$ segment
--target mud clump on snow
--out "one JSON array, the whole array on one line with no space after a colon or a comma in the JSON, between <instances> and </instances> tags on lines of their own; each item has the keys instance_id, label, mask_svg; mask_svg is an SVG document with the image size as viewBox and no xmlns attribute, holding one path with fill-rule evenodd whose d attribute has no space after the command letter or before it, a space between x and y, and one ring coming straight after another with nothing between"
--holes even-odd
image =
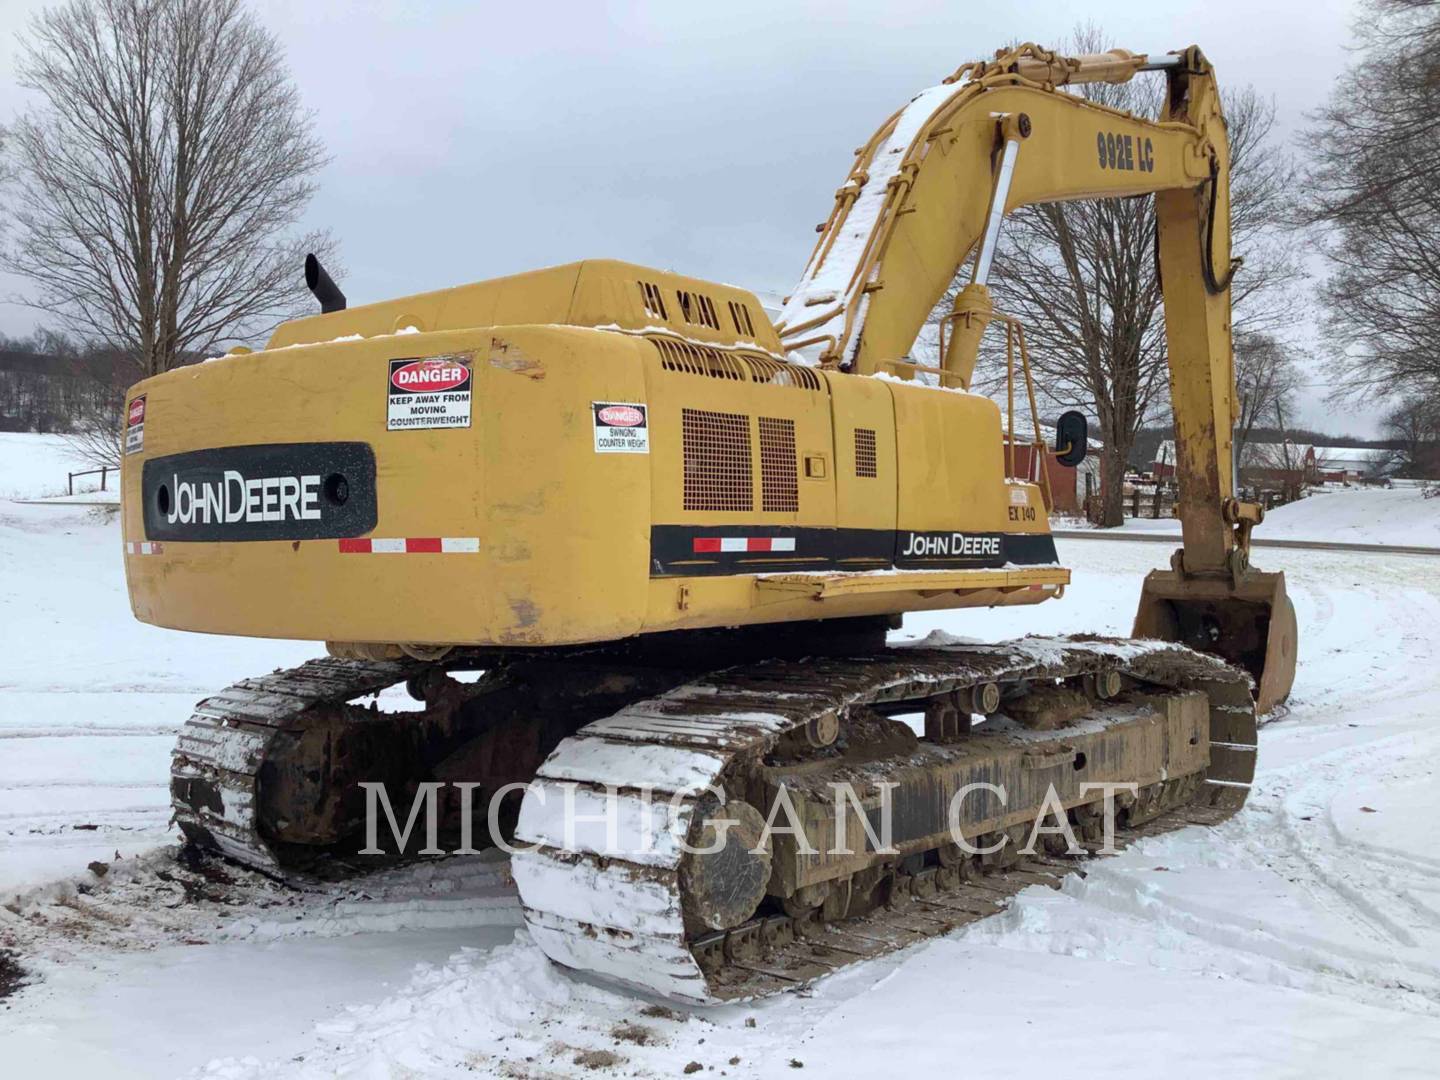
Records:
<instances>
[{"instance_id":1,"label":"mud clump on snow","mask_svg":"<svg viewBox=\"0 0 1440 1080\"><path fill-rule=\"evenodd\" d=\"M589 1069L600 1069L614 1067L625 1060L611 1051L597 1049L578 1052L572 1060L573 1064Z\"/></svg>"},{"instance_id":2,"label":"mud clump on snow","mask_svg":"<svg viewBox=\"0 0 1440 1080\"><path fill-rule=\"evenodd\" d=\"M174 872L159 870L155 875L160 881L179 886L183 892L186 903L192 905L223 905L226 901L227 889L236 884L235 879L195 846L187 844L176 855Z\"/></svg>"},{"instance_id":3,"label":"mud clump on snow","mask_svg":"<svg viewBox=\"0 0 1440 1080\"><path fill-rule=\"evenodd\" d=\"M3 1001L24 985L27 980L25 969L21 967L14 953L6 950L0 950L0 1001Z\"/></svg>"},{"instance_id":4,"label":"mud clump on snow","mask_svg":"<svg viewBox=\"0 0 1440 1080\"><path fill-rule=\"evenodd\" d=\"M649 1045L655 1038L656 1034L653 1030L642 1025L622 1021L610 1030L611 1037L618 1041L627 1042L642 1046Z\"/></svg>"},{"instance_id":5,"label":"mud clump on snow","mask_svg":"<svg viewBox=\"0 0 1440 1080\"><path fill-rule=\"evenodd\" d=\"M641 1010L641 1015L648 1018L680 1021L684 1018L674 1010L659 1004L651 1004Z\"/></svg>"}]
</instances>

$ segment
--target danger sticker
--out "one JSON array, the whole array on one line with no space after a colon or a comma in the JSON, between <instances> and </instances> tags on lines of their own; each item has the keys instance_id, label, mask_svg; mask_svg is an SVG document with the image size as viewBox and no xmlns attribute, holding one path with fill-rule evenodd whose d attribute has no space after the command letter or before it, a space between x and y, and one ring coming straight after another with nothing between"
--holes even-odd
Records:
<instances>
[{"instance_id":1,"label":"danger sticker","mask_svg":"<svg viewBox=\"0 0 1440 1080\"><path fill-rule=\"evenodd\" d=\"M142 395L131 401L128 407L124 443L124 453L127 455L143 451L144 439L144 420L146 404L146 396Z\"/></svg>"},{"instance_id":2,"label":"danger sticker","mask_svg":"<svg viewBox=\"0 0 1440 1080\"><path fill-rule=\"evenodd\" d=\"M648 408L644 403L592 402L595 453L634 453L649 454L648 430Z\"/></svg>"},{"instance_id":3,"label":"danger sticker","mask_svg":"<svg viewBox=\"0 0 1440 1080\"><path fill-rule=\"evenodd\" d=\"M389 361L387 393L387 430L402 430L452 428L468 428L471 423L472 393L472 352L419 358L395 359Z\"/></svg>"}]
</instances>

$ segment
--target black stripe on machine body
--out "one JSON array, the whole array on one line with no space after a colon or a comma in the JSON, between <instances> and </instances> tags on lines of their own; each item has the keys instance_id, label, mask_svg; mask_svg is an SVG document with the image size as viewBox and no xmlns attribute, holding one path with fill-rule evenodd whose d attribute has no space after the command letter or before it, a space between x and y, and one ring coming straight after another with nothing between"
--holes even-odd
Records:
<instances>
[{"instance_id":1,"label":"black stripe on machine body","mask_svg":"<svg viewBox=\"0 0 1440 1080\"><path fill-rule=\"evenodd\" d=\"M846 569L881 569L890 567L894 534L883 530L847 529L746 524L742 525L653 525L651 531L651 577L729 575L733 574L795 572L836 569L843 560ZM792 541L794 550L750 551L724 551L696 550L713 546L714 541L749 539Z\"/></svg>"},{"instance_id":2,"label":"black stripe on machine body","mask_svg":"<svg viewBox=\"0 0 1440 1080\"><path fill-rule=\"evenodd\" d=\"M1017 565L1034 565L1055 564L1059 561L1053 537L1047 533L1011 533L1006 535L1004 548L1008 561Z\"/></svg>"},{"instance_id":3,"label":"black stripe on machine body","mask_svg":"<svg viewBox=\"0 0 1440 1080\"><path fill-rule=\"evenodd\" d=\"M1057 559L1053 539L1047 534L925 532L748 524L746 525L653 525L651 531L651 577L711 576L832 570L856 572L891 569L978 569L1054 563ZM713 550L716 541L730 541L729 547L738 548L741 539L793 541L793 550Z\"/></svg>"},{"instance_id":4,"label":"black stripe on machine body","mask_svg":"<svg viewBox=\"0 0 1440 1080\"><path fill-rule=\"evenodd\" d=\"M1048 534L918 531L899 530L895 534L894 567L903 569L999 568L1008 564L1027 565L1054 563L1057 559L1053 538Z\"/></svg>"}]
</instances>

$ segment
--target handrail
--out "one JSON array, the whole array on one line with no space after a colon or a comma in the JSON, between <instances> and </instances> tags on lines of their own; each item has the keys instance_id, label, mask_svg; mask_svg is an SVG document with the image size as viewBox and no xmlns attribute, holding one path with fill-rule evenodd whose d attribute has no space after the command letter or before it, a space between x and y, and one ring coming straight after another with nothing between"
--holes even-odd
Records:
<instances>
[{"instance_id":1,"label":"handrail","mask_svg":"<svg viewBox=\"0 0 1440 1080\"><path fill-rule=\"evenodd\" d=\"M1030 444L1032 451L1030 480L1039 484L1048 514L1054 504L1048 472L1040 461L1051 452L1041 427L1023 324L1016 317L996 311L990 315L990 321L1004 323L1006 331L1007 412L1006 423L1006 479L1017 479L1015 464L1015 448L1017 444L1014 421L1015 411L1015 351L1017 343L1034 433L1034 441ZM969 316L967 311L952 311L940 320L938 349L940 357L946 356L946 330L955 321ZM943 368L905 362L905 366L918 370L934 372L945 378L959 379L959 375ZM890 361L885 364L892 367L902 362Z\"/></svg>"}]
</instances>

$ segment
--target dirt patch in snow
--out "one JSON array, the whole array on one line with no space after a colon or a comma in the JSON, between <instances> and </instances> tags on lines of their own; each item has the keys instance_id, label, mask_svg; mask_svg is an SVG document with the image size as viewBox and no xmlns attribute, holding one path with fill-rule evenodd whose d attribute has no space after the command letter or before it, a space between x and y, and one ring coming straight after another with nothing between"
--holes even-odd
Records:
<instances>
[{"instance_id":1,"label":"dirt patch in snow","mask_svg":"<svg viewBox=\"0 0 1440 1080\"><path fill-rule=\"evenodd\" d=\"M645 1026L629 1022L622 1022L611 1029L611 1037L622 1042L628 1042L642 1046L650 1044L657 1039L656 1032Z\"/></svg>"},{"instance_id":2,"label":"dirt patch in snow","mask_svg":"<svg viewBox=\"0 0 1440 1080\"><path fill-rule=\"evenodd\" d=\"M3 1001L24 985L27 981L25 969L21 967L14 953L8 951L0 950L0 1001Z\"/></svg>"},{"instance_id":3,"label":"dirt patch in snow","mask_svg":"<svg viewBox=\"0 0 1440 1080\"><path fill-rule=\"evenodd\" d=\"M600 1049L582 1050L573 1057L573 1064L589 1069L607 1069L618 1065L625 1060L611 1051Z\"/></svg>"}]
</instances>

